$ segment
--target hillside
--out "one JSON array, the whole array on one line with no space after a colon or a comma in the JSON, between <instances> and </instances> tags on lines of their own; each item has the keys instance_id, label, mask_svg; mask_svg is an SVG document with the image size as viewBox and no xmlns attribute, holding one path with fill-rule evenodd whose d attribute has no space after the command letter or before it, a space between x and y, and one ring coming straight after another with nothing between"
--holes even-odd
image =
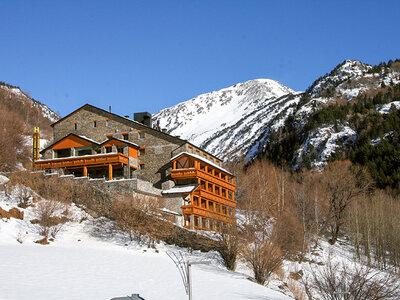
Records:
<instances>
[{"instance_id":1,"label":"hillside","mask_svg":"<svg viewBox=\"0 0 400 300\"><path fill-rule=\"evenodd\" d=\"M188 299L179 272L167 253L180 253L192 261L207 261L207 265L196 265L192 267L194 299L255 299L282 300L291 298L281 293L248 280L250 272L243 266L239 272L227 271L223 266L217 252L204 253L158 242L153 248L130 240L129 236L116 228L115 223L105 218L94 218L72 203L52 202L54 215L68 217L68 222L58 227L52 236L50 245L42 245L34 242L42 239L40 225L33 221L40 218L42 204L47 202L34 193L36 201L25 208L18 207L23 186L19 186L7 194L0 190L0 214L6 210L17 209L23 212L23 219L1 217L0 222L0 258L2 262L0 277L2 284L0 291L0 299L109 299L138 293L147 300L176 299Z\"/></svg>"},{"instance_id":2,"label":"hillside","mask_svg":"<svg viewBox=\"0 0 400 300\"><path fill-rule=\"evenodd\" d=\"M40 127L41 135L44 139L49 139L52 134L50 124L60 117L45 105L33 99L27 94L22 92L20 88L1 82L0 83L0 125L2 129L0 132L0 146L2 150L0 154L0 171L10 171L16 168L23 168L28 166L30 162L32 141L31 137L35 126Z\"/></svg>"},{"instance_id":3,"label":"hillside","mask_svg":"<svg viewBox=\"0 0 400 300\"><path fill-rule=\"evenodd\" d=\"M365 65L358 61L345 61L328 74L314 82L304 94L296 109L295 113L288 118L280 132L274 132L270 137L263 155L277 163L287 162L292 168L313 167L321 168L329 161L337 159L349 158L354 162L367 166L378 187L383 188L388 186L395 189L399 189L399 181L398 174L400 166L396 158L400 150L398 145L398 138L400 119L399 103L400 97L400 61L391 62L377 66Z\"/></svg>"}]
</instances>

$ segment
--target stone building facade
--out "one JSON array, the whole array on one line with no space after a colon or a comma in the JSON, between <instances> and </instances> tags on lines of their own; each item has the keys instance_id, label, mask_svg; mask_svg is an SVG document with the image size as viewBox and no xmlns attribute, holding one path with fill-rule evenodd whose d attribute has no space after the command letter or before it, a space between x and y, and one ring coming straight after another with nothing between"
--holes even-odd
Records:
<instances>
[{"instance_id":1,"label":"stone building facade","mask_svg":"<svg viewBox=\"0 0 400 300\"><path fill-rule=\"evenodd\" d=\"M147 113L135 114L136 121L93 106L86 104L63 118L52 124L54 143L41 151L42 158L35 163L37 169L61 169L68 174L87 177L103 175L109 179L115 179L116 173L120 178L129 179L139 178L151 183L154 189L165 192L164 196L169 204L166 209L183 215L183 206L191 205L192 195L196 189L196 201L198 201L201 180L197 176L203 171L199 170L196 176L184 179L176 177L174 179L171 175L176 162L172 159L181 153L188 153L204 164L217 173L233 179L233 175L223 169L221 160L190 143L153 127L151 123L151 115ZM210 173L206 179L214 183L218 190L218 184L225 184L221 179ZM235 220L233 214L221 217L224 223L231 223ZM186 223L189 228L202 229L216 229L192 224ZM224 211L233 211L237 203L227 200L229 207ZM189 188L177 189L173 186L190 184ZM230 192L234 192L234 185L232 181L229 185ZM210 197L216 202L221 195L216 195ZM219 219L216 212L210 215L214 215ZM201 213L199 209L195 213Z\"/></svg>"}]
</instances>

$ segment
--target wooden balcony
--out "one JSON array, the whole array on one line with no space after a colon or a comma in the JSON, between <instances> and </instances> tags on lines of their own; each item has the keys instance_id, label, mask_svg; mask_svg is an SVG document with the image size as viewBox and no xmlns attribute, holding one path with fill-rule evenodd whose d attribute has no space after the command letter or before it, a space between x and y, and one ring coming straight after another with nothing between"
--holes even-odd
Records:
<instances>
[{"instance_id":1,"label":"wooden balcony","mask_svg":"<svg viewBox=\"0 0 400 300\"><path fill-rule=\"evenodd\" d=\"M82 156L71 157L51 159L45 160L39 160L35 162L35 169L46 169L69 168L75 168L86 166L100 166L112 164L121 164L128 165L129 161L129 157L121 153L111 153L107 154L101 154Z\"/></svg>"},{"instance_id":2,"label":"wooden balcony","mask_svg":"<svg viewBox=\"0 0 400 300\"><path fill-rule=\"evenodd\" d=\"M189 168L187 169L176 169L171 170L171 176L174 180L175 179L198 178L206 180L218 185L228 190L234 191L236 187L236 185L211 174L204 171L193 168Z\"/></svg>"},{"instance_id":3,"label":"wooden balcony","mask_svg":"<svg viewBox=\"0 0 400 300\"><path fill-rule=\"evenodd\" d=\"M183 207L182 205L183 214L186 215L193 215L211 219L226 223L234 223L235 221L235 217L223 214L218 212L195 206L191 205L184 205Z\"/></svg>"},{"instance_id":4,"label":"wooden balcony","mask_svg":"<svg viewBox=\"0 0 400 300\"><path fill-rule=\"evenodd\" d=\"M232 207L236 207L236 201L229 199L220 195L215 194L200 187L199 192L198 190L198 195L202 198L214 201L217 203Z\"/></svg>"}]
</instances>

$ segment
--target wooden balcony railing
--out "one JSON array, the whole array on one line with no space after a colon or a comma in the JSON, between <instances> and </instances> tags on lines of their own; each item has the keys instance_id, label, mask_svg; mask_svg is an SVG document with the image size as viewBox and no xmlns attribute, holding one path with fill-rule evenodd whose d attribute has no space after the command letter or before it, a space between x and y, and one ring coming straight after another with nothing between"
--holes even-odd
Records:
<instances>
[{"instance_id":1,"label":"wooden balcony railing","mask_svg":"<svg viewBox=\"0 0 400 300\"><path fill-rule=\"evenodd\" d=\"M187 169L176 169L171 170L171 177L175 179L195 178L198 177L205 180L212 182L228 190L234 191L236 187L236 185L204 171L193 168L189 168Z\"/></svg>"},{"instance_id":2,"label":"wooden balcony railing","mask_svg":"<svg viewBox=\"0 0 400 300\"><path fill-rule=\"evenodd\" d=\"M125 165L129 164L129 157L121 153L111 153L109 154L102 154L82 156L61 158L44 160L39 160L35 162L35 169L48 169L65 168L101 165L116 164L121 163Z\"/></svg>"},{"instance_id":3,"label":"wooden balcony railing","mask_svg":"<svg viewBox=\"0 0 400 300\"><path fill-rule=\"evenodd\" d=\"M236 201L229 199L220 195L215 194L204 189L200 188L197 195L198 195L202 198L209 200L215 201L217 203L222 204L227 206L236 207Z\"/></svg>"},{"instance_id":4,"label":"wooden balcony railing","mask_svg":"<svg viewBox=\"0 0 400 300\"><path fill-rule=\"evenodd\" d=\"M214 220L221 221L227 223L231 223L235 222L235 217L231 216L225 214L199 207L191 205L184 205L186 206L182 206L183 214L186 215L194 215L212 219Z\"/></svg>"}]
</instances>

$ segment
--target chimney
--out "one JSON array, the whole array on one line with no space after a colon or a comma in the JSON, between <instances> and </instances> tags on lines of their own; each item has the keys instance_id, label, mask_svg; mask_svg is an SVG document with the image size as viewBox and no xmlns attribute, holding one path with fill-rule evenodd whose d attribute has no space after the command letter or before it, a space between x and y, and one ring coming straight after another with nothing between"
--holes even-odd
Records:
<instances>
[{"instance_id":1,"label":"chimney","mask_svg":"<svg viewBox=\"0 0 400 300\"><path fill-rule=\"evenodd\" d=\"M128 115L123 116L126 118L127 118L131 117Z\"/></svg>"},{"instance_id":2,"label":"chimney","mask_svg":"<svg viewBox=\"0 0 400 300\"><path fill-rule=\"evenodd\" d=\"M111 114L111 104L109 107L109 111Z\"/></svg>"},{"instance_id":3,"label":"chimney","mask_svg":"<svg viewBox=\"0 0 400 300\"><path fill-rule=\"evenodd\" d=\"M147 126L151 128L152 128L152 115L150 113L146 112L141 112L139 113L134 113L134 120Z\"/></svg>"}]
</instances>

